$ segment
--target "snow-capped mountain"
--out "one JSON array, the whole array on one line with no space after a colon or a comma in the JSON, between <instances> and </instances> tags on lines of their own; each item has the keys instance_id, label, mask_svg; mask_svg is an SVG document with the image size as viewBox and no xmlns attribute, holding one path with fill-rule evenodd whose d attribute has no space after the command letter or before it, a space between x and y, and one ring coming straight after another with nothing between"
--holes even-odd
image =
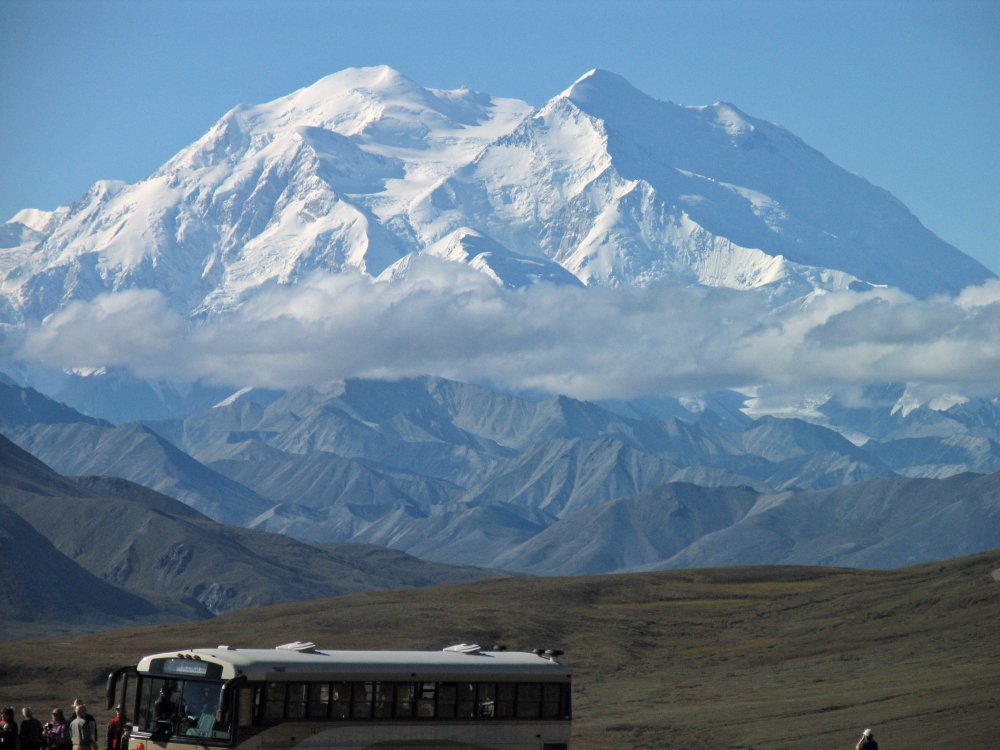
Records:
<instances>
[{"instance_id":1,"label":"snow-capped mountain","mask_svg":"<svg viewBox=\"0 0 1000 750\"><path fill-rule=\"evenodd\" d=\"M195 316L222 312L274 285L290 285L315 271L352 271L388 280L404 278L420 255L480 270L502 286L515 287L542 281L592 285L644 285L660 279L737 288L767 288L779 301L821 290L871 284L896 286L920 296L959 289L993 276L987 269L930 233L890 194L841 169L781 127L750 117L727 103L695 108L654 100L612 73L593 70L540 108L463 89L450 91L427 89L385 66L345 70L268 104L236 107L151 176L137 183L98 181L79 201L50 212L23 210L0 229L0 320L14 324L43 317L73 300L89 299L102 292L138 288L159 289L176 311Z\"/></svg>"}]
</instances>

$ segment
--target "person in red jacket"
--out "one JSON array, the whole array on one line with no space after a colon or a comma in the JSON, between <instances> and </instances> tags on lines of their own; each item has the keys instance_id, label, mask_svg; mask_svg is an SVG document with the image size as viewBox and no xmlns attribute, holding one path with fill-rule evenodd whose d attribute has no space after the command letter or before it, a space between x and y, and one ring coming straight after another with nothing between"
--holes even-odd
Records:
<instances>
[{"instance_id":1,"label":"person in red jacket","mask_svg":"<svg viewBox=\"0 0 1000 750\"><path fill-rule=\"evenodd\" d=\"M107 726L106 735L106 750L119 750L120 743L123 729L121 719L121 706L119 705L114 707L114 713Z\"/></svg>"}]
</instances>

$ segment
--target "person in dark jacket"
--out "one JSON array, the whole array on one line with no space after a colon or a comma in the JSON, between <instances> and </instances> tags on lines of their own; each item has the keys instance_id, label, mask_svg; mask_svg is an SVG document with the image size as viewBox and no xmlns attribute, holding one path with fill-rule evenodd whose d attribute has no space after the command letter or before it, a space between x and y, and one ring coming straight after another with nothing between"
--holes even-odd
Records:
<instances>
[{"instance_id":1,"label":"person in dark jacket","mask_svg":"<svg viewBox=\"0 0 1000 750\"><path fill-rule=\"evenodd\" d=\"M40 750L43 746L43 728L41 723L34 717L31 707L22 707L22 721L20 727L19 734L21 746L21 750Z\"/></svg>"},{"instance_id":2,"label":"person in dark jacket","mask_svg":"<svg viewBox=\"0 0 1000 750\"><path fill-rule=\"evenodd\" d=\"M10 707L6 707L2 709L2 721L0 721L0 750L17 750L18 744L18 726L15 720L14 708Z\"/></svg>"},{"instance_id":3,"label":"person in dark jacket","mask_svg":"<svg viewBox=\"0 0 1000 750\"><path fill-rule=\"evenodd\" d=\"M878 745L870 728L864 729L861 737L856 746L856 750L878 750Z\"/></svg>"}]
</instances>

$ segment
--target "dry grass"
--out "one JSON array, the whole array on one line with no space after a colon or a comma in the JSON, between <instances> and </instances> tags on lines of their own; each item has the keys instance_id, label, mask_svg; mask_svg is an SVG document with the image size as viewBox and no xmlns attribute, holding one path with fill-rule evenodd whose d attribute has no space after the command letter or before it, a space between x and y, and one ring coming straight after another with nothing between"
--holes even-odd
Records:
<instances>
[{"instance_id":1,"label":"dry grass","mask_svg":"<svg viewBox=\"0 0 1000 750\"><path fill-rule=\"evenodd\" d=\"M794 568L750 568L553 579L503 579L465 585L355 595L241 612L208 621L45 640L0 642L0 700L6 704L65 705L78 693L96 702L109 667L136 661L140 655L159 650L226 643L245 646L270 646L300 638L333 648L437 648L456 641L500 642L514 648L559 647L574 673L575 750L699 748L852 748L862 727L873 726L884 749L942 746L958 735L966 748L994 748L1000 731L1000 583L990 575L1000 567L999 552L893 572Z\"/></svg>"}]
</instances>

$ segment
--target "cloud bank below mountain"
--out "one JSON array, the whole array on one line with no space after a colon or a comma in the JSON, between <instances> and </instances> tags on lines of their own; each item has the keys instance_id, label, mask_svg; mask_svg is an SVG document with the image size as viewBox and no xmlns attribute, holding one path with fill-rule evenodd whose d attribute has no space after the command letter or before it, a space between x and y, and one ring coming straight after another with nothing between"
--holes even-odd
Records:
<instances>
[{"instance_id":1,"label":"cloud bank below mountain","mask_svg":"<svg viewBox=\"0 0 1000 750\"><path fill-rule=\"evenodd\" d=\"M592 399L628 397L659 392L699 392L719 388L754 388L775 394L895 381L916 384L930 394L995 392L1000 368L1000 281L993 280L952 295L920 300L894 289L818 294L790 306L773 308L762 293L662 284L642 288L580 289L542 284L514 291L500 288L481 274L449 264L426 263L404 283L385 284L359 274L315 274L294 287L277 287L256 297L234 312L194 323L179 316L157 290L129 290L71 303L41 323L9 334L4 358L75 370L120 365L142 378L277 387L325 383L350 377L393 378L429 373L455 379Z\"/></svg>"}]
</instances>

